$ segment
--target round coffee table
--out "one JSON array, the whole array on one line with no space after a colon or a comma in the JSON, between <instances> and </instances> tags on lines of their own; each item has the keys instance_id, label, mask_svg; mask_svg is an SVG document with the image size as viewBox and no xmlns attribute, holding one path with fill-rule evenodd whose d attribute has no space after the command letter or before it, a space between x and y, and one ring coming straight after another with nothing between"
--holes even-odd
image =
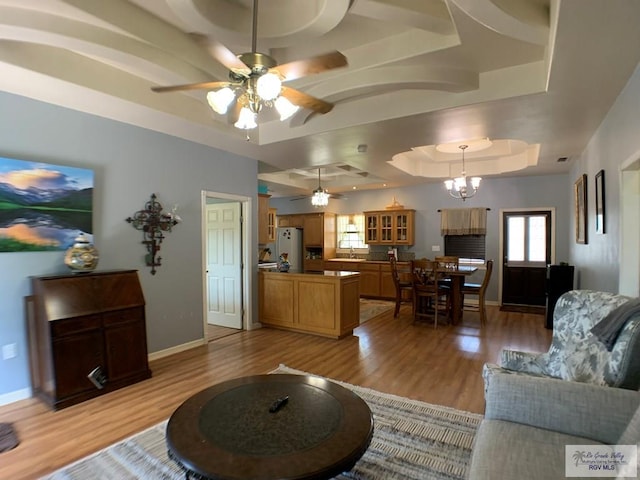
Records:
<instances>
[{"instance_id":1,"label":"round coffee table","mask_svg":"<svg viewBox=\"0 0 640 480\"><path fill-rule=\"evenodd\" d=\"M373 419L370 409L364 401L351 391L325 379L309 376L282 374L273 374L238 378L212 386L187 399L170 417L166 433L169 456L181 466L187 478L210 479L328 479L351 469L367 450L373 434Z\"/></svg>"}]
</instances>

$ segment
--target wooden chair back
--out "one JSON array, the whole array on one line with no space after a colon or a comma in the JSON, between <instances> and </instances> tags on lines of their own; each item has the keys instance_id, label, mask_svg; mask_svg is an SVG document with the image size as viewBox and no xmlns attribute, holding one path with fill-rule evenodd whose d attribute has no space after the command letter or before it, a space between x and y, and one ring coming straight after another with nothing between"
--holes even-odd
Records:
<instances>
[{"instance_id":1,"label":"wooden chair back","mask_svg":"<svg viewBox=\"0 0 640 480\"><path fill-rule=\"evenodd\" d=\"M459 257L455 256L438 256L433 260L438 263L438 267L442 269L457 269L459 265Z\"/></svg>"},{"instance_id":2,"label":"wooden chair back","mask_svg":"<svg viewBox=\"0 0 640 480\"><path fill-rule=\"evenodd\" d=\"M493 260L487 260L486 263L486 269L484 277L480 287L480 292L484 294L486 290L490 280L492 272L493 266Z\"/></svg>"}]
</instances>

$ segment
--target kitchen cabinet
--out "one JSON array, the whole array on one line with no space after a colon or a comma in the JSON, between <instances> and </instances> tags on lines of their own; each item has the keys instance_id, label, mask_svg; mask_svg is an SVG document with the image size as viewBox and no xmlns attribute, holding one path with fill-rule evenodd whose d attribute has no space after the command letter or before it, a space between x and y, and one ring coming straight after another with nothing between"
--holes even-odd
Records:
<instances>
[{"instance_id":1,"label":"kitchen cabinet","mask_svg":"<svg viewBox=\"0 0 640 480\"><path fill-rule=\"evenodd\" d=\"M380 297L385 298L395 298L396 293L395 285L392 274L391 267L388 263L380 265ZM404 266L409 264L399 262L400 268L404 268Z\"/></svg>"},{"instance_id":2,"label":"kitchen cabinet","mask_svg":"<svg viewBox=\"0 0 640 480\"><path fill-rule=\"evenodd\" d=\"M414 239L415 210L410 209L408 210L397 210L371 211L364 212L365 220L365 227L366 243L370 245L387 245L391 246L400 245L414 245Z\"/></svg>"},{"instance_id":3,"label":"kitchen cabinet","mask_svg":"<svg viewBox=\"0 0 640 480\"><path fill-rule=\"evenodd\" d=\"M350 260L346 259L333 259L325 262L325 270L357 271L360 272L360 295L364 297L387 299L395 299L395 286L393 279L389 262L381 261ZM399 269L409 269L409 262L398 262Z\"/></svg>"},{"instance_id":4,"label":"kitchen cabinet","mask_svg":"<svg viewBox=\"0 0 640 480\"><path fill-rule=\"evenodd\" d=\"M32 277L32 295L27 298L27 320L33 394L55 409L63 408L150 377L147 352L144 299L136 270Z\"/></svg>"},{"instance_id":5,"label":"kitchen cabinet","mask_svg":"<svg viewBox=\"0 0 640 480\"><path fill-rule=\"evenodd\" d=\"M289 227L302 228L303 248L303 267L305 272L319 272L323 271L324 265L323 260L335 256L336 246L336 222L334 213L326 212L319 212L315 213L286 215L278 215L277 219L278 227Z\"/></svg>"},{"instance_id":6,"label":"kitchen cabinet","mask_svg":"<svg viewBox=\"0 0 640 480\"><path fill-rule=\"evenodd\" d=\"M336 235L335 231L336 225L335 214L327 212L321 212L317 213L303 214L303 245L305 254L304 267L304 272L318 272L323 270L324 266L323 260L335 256L336 246Z\"/></svg>"},{"instance_id":7,"label":"kitchen cabinet","mask_svg":"<svg viewBox=\"0 0 640 480\"><path fill-rule=\"evenodd\" d=\"M263 245L269 243L269 222L268 218L269 214L269 201L270 195L264 194L258 194L258 244Z\"/></svg>"},{"instance_id":8,"label":"kitchen cabinet","mask_svg":"<svg viewBox=\"0 0 640 480\"><path fill-rule=\"evenodd\" d=\"M317 214L308 214L304 215L303 224L303 242L305 246L322 246L324 243L324 224L325 216L322 212Z\"/></svg>"},{"instance_id":9,"label":"kitchen cabinet","mask_svg":"<svg viewBox=\"0 0 640 480\"><path fill-rule=\"evenodd\" d=\"M277 223L278 227L289 227L302 228L304 219L303 215L295 214L297 215L277 215Z\"/></svg>"},{"instance_id":10,"label":"kitchen cabinet","mask_svg":"<svg viewBox=\"0 0 640 480\"><path fill-rule=\"evenodd\" d=\"M380 265L376 263L363 262L359 265L360 277L360 292L361 296L370 297L380 297Z\"/></svg>"},{"instance_id":11,"label":"kitchen cabinet","mask_svg":"<svg viewBox=\"0 0 640 480\"><path fill-rule=\"evenodd\" d=\"M276 229L277 209L273 208L268 208L267 225L267 237L268 243L273 243L276 239Z\"/></svg>"},{"instance_id":12,"label":"kitchen cabinet","mask_svg":"<svg viewBox=\"0 0 640 480\"><path fill-rule=\"evenodd\" d=\"M330 271L350 271L359 272L360 268L359 266L364 260L350 260L352 261L345 260L343 261L332 259L324 262L324 269Z\"/></svg>"}]
</instances>

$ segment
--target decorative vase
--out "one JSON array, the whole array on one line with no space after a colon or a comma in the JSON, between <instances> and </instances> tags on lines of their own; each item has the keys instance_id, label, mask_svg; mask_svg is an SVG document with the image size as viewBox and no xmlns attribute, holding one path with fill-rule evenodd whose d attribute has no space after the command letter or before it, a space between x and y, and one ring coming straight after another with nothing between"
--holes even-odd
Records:
<instances>
[{"instance_id":1,"label":"decorative vase","mask_svg":"<svg viewBox=\"0 0 640 480\"><path fill-rule=\"evenodd\" d=\"M281 272L288 272L290 268L290 264L288 261L288 253L284 253L280 255L279 259L278 270Z\"/></svg>"},{"instance_id":2,"label":"decorative vase","mask_svg":"<svg viewBox=\"0 0 640 480\"><path fill-rule=\"evenodd\" d=\"M92 243L91 244L82 232L74 241L75 242L66 252L64 260L65 264L74 272L89 272L94 270L97 266L99 258L99 253Z\"/></svg>"}]
</instances>

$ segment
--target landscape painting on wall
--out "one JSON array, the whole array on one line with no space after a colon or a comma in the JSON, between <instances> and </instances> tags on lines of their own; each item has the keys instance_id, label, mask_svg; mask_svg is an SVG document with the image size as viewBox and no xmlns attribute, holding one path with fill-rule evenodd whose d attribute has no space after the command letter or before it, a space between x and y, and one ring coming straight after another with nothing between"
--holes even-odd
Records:
<instances>
[{"instance_id":1,"label":"landscape painting on wall","mask_svg":"<svg viewBox=\"0 0 640 480\"><path fill-rule=\"evenodd\" d=\"M13 159L0 157L0 252L15 252L65 250L71 246L78 235L82 232L92 243L93 233L92 222L94 174L92 170Z\"/></svg>"}]
</instances>

